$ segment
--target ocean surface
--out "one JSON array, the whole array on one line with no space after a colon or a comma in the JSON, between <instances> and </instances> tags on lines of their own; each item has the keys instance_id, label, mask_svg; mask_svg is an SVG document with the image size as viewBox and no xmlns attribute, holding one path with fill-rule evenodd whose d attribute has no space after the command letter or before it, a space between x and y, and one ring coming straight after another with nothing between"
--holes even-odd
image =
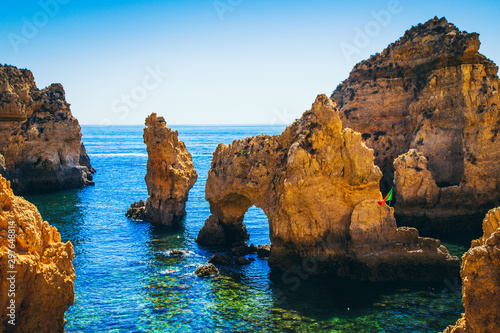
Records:
<instances>
[{"instance_id":1,"label":"ocean surface","mask_svg":"<svg viewBox=\"0 0 500 333\"><path fill-rule=\"evenodd\" d=\"M198 278L192 273L215 253L223 253L223 249L201 247L193 240L209 215L209 205L204 199L204 187L213 152L220 142L228 144L234 140L260 134L280 134L284 128L267 126L211 127L173 126L192 154L199 179L189 194L187 216L180 227L174 229L126 218L125 213L131 203L148 197L144 180L147 159L146 148L142 139L143 126L113 127L83 126L83 141L97 173L94 177L96 185L82 189L25 197L37 205L44 219L57 227L64 241L72 241L75 252L74 266L76 271L75 302L66 313L66 332L431 332L441 332L448 324L454 324L463 311L459 279L432 284L398 283L379 284L352 282L330 278L316 278L301 274L285 274L270 269L265 260L249 255L255 259L250 265L228 267L216 278ZM250 234L249 244L270 244L267 219L260 209L253 207L246 213L244 221ZM469 246L446 243L451 252L460 256ZM172 249L187 250L189 254L182 256L169 255Z\"/></svg>"}]
</instances>

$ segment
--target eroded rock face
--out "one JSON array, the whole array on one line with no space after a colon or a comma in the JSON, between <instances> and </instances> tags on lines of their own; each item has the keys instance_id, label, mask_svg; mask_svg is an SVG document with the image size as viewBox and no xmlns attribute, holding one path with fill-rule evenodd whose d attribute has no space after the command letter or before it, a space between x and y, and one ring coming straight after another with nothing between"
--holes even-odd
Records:
<instances>
[{"instance_id":1,"label":"eroded rock face","mask_svg":"<svg viewBox=\"0 0 500 333\"><path fill-rule=\"evenodd\" d=\"M74 303L74 287L75 273L72 263L74 257L73 248L71 242L61 243L61 237L56 228L43 221L36 207L20 197L14 196L9 184L4 178L0 176L0 305L2 309L0 313L0 332L62 332L64 328L64 312ZM6 310L13 298L9 297L10 283L7 279L13 275L8 271L16 271L15 276L15 327L7 322L13 319L6 315L11 312ZM14 252L16 265L13 270L9 259L10 250ZM15 240L12 244L9 240L9 233L11 238Z\"/></svg>"},{"instance_id":2,"label":"eroded rock face","mask_svg":"<svg viewBox=\"0 0 500 333\"><path fill-rule=\"evenodd\" d=\"M364 145L360 134L348 129L343 130L338 111L332 101L324 95L319 95L310 110L278 136L267 136L263 135L236 141L228 146L220 144L214 154L206 185L206 198L210 204L211 215L195 240L201 244L212 245L230 244L244 240L247 236L243 220L244 213L253 205L262 209L269 220L271 245L270 265L285 270L306 261L314 266L312 274L329 273L361 280L433 280L454 271L458 272L458 259L450 256L447 251L437 240L420 238L416 229L396 227L392 208L377 204L381 197L379 182L382 175L380 169L374 165L373 151ZM421 268L415 271L415 265Z\"/></svg>"},{"instance_id":3,"label":"eroded rock face","mask_svg":"<svg viewBox=\"0 0 500 333\"><path fill-rule=\"evenodd\" d=\"M439 232L443 233L452 234L468 232L477 234L477 227L473 222L466 223L463 217L470 217L471 211L478 215L480 210L476 206L474 189L467 186L451 186L442 188L438 187L431 173L427 168L427 160L422 153L412 149L407 153L400 156L394 161L394 185L396 192L396 199L395 214L408 224L419 226L419 230L432 233L436 228L436 223L439 223Z\"/></svg>"},{"instance_id":4,"label":"eroded rock face","mask_svg":"<svg viewBox=\"0 0 500 333\"><path fill-rule=\"evenodd\" d=\"M61 84L54 84L40 91L36 86L33 75L29 70L0 65L0 152L3 156L5 161L5 168L0 171L10 182L15 193L43 192L80 187L93 184L92 175L95 171L90 164L90 160L81 141L81 129L77 119L72 116L69 105L65 99L65 92Z\"/></svg>"},{"instance_id":5,"label":"eroded rock face","mask_svg":"<svg viewBox=\"0 0 500 333\"><path fill-rule=\"evenodd\" d=\"M145 179L148 190L149 197L146 202L144 213L144 219L151 222L172 226L186 215L185 206L188 196L189 191L193 186L197 179L197 174L193 164L191 155L182 141L178 140L178 132L170 129L166 127L166 123L163 117L157 117L156 113L153 113L146 118L144 133L144 141L147 146L148 157L147 168L147 173Z\"/></svg>"},{"instance_id":6,"label":"eroded rock face","mask_svg":"<svg viewBox=\"0 0 500 333\"><path fill-rule=\"evenodd\" d=\"M447 193L440 197L427 222L439 230L442 220L452 221L460 217L465 228L476 218L478 227L485 213L500 203L500 138L498 134L500 127L498 66L478 52L480 44L478 34L463 32L445 20L436 18L407 31L404 36L380 53L356 65L347 80L338 86L332 96L339 106L340 116L344 125L360 132L367 146L375 149L375 163L384 173L383 185L390 187L394 172L393 161L400 155L414 149L421 151L428 161L428 168L435 183ZM402 222L421 227L413 214L414 210L398 207L399 201L396 205L397 215L403 217ZM456 201L454 209L448 209L448 197ZM454 230L460 231L458 224Z\"/></svg>"},{"instance_id":7,"label":"eroded rock face","mask_svg":"<svg viewBox=\"0 0 500 333\"><path fill-rule=\"evenodd\" d=\"M463 302L465 308L465 312L455 325L449 327L443 332L448 333L468 333L497 332L500 326L500 230L500 207L495 209L490 210L483 222L483 228L484 234L481 238L472 242L471 248L462 258L463 261L461 270Z\"/></svg>"}]
</instances>

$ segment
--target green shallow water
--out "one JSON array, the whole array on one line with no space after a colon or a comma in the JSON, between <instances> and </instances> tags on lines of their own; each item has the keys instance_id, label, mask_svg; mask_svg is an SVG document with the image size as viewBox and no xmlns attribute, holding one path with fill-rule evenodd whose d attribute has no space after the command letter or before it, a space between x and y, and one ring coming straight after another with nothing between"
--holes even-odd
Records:
<instances>
[{"instance_id":1,"label":"green shallow water","mask_svg":"<svg viewBox=\"0 0 500 333\"><path fill-rule=\"evenodd\" d=\"M431 284L359 283L329 278L315 278L299 274L285 275L269 268L266 261L250 255L255 260L247 266L222 267L220 276L212 278L197 278L193 273L197 267L206 263L211 256L225 250L198 246L193 240L209 214L209 207L204 198L204 186L213 151L219 142L230 143L234 140L252 135L280 133L284 127L176 127L193 156L199 179L190 193L187 209L188 214L181 227L172 229L126 218L124 213L131 203L148 196L144 182L147 157L142 138L142 127L101 127L83 126L83 139L93 165L99 171L95 176L96 186L83 189L26 197L38 206L43 217L58 228L64 240L71 240L75 249L75 303L66 313L66 332L438 332L457 321L463 311L460 290L459 279ZM251 236L250 243L269 244L269 234L266 216L254 206L245 214L245 223ZM467 244L446 243L452 253L460 256L469 248ZM168 254L173 248L189 251L187 255L177 256Z\"/></svg>"}]
</instances>

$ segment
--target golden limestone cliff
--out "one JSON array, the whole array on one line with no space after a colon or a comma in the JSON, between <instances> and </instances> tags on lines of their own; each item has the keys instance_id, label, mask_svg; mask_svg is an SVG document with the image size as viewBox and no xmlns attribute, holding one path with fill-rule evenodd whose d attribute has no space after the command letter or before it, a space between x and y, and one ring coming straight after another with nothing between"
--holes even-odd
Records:
<instances>
[{"instance_id":1,"label":"golden limestone cliff","mask_svg":"<svg viewBox=\"0 0 500 333\"><path fill-rule=\"evenodd\" d=\"M449 327L443 332L448 333L494 333L499 331L500 325L500 213L500 207L489 211L483 222L483 237L472 242L471 249L463 255L463 261L461 270L463 302L465 308L465 312L455 325Z\"/></svg>"},{"instance_id":2,"label":"golden limestone cliff","mask_svg":"<svg viewBox=\"0 0 500 333\"><path fill-rule=\"evenodd\" d=\"M437 240L419 237L416 228L397 228L392 208L378 203L381 198L379 183L383 173L374 164L373 151L364 145L360 134L347 128L342 131L342 123L334 103L326 95L319 95L310 110L278 136L261 135L236 141L229 145L220 144L214 154L206 185L206 198L210 204L211 216L207 219L196 240L202 245L223 245L242 241L248 236L243 221L244 213L253 205L262 209L269 220L270 236L272 246L269 265L285 270L306 262L314 267L312 274L328 273L363 280L435 280L459 271L458 258L449 256L447 249Z\"/></svg>"},{"instance_id":3,"label":"golden limestone cliff","mask_svg":"<svg viewBox=\"0 0 500 333\"><path fill-rule=\"evenodd\" d=\"M427 161L428 170L438 189L431 190L437 194L431 201L422 196L419 200L421 205L402 205L397 201L395 207L398 222L418 227L421 232L428 229L445 233L467 231L474 227L479 230L482 218L488 210L498 205L500 200L500 138L499 85L498 68L494 63L478 52L480 45L478 34L463 32L444 19L435 18L409 30L397 41L378 54L356 65L348 78L337 87L332 96L339 106L340 116L345 126L361 132L365 143L375 151L375 163L384 173L383 186L391 187L394 169L393 160L412 149L422 152ZM396 186L396 191L406 191L399 182Z\"/></svg>"},{"instance_id":4,"label":"golden limestone cliff","mask_svg":"<svg viewBox=\"0 0 500 333\"><path fill-rule=\"evenodd\" d=\"M36 207L20 197L14 195L7 180L0 176L0 305L2 309L0 319L0 332L23 332L30 333L63 332L65 323L64 312L74 303L74 287L75 273L72 262L74 257L73 248L71 242L61 243L61 237L56 228L43 221Z\"/></svg>"},{"instance_id":5,"label":"golden limestone cliff","mask_svg":"<svg viewBox=\"0 0 500 333\"><path fill-rule=\"evenodd\" d=\"M93 184L92 175L95 171L90 164L89 158L81 141L81 129L77 119L72 116L69 105L65 99L65 92L61 84L54 84L40 91L36 86L33 75L29 70L0 65L0 156L0 173L10 181L13 189L16 193L43 192L84 186Z\"/></svg>"},{"instance_id":6,"label":"golden limestone cliff","mask_svg":"<svg viewBox=\"0 0 500 333\"><path fill-rule=\"evenodd\" d=\"M133 204L127 212L127 217L141 219L170 226L176 223L186 215L185 205L188 198L189 190L193 187L198 177L194 167L191 155L182 141L178 140L178 132L166 127L166 123L163 117L157 117L155 112L146 118L144 133L144 141L147 146L148 157L147 172L145 179L149 196L145 204L141 201Z\"/></svg>"}]
</instances>

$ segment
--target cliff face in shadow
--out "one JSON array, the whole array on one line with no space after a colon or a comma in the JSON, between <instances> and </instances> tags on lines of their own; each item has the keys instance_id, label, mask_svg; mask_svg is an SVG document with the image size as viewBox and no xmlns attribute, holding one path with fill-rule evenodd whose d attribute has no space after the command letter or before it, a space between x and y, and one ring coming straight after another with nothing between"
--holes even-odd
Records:
<instances>
[{"instance_id":1,"label":"cliff face in shadow","mask_svg":"<svg viewBox=\"0 0 500 333\"><path fill-rule=\"evenodd\" d=\"M61 243L61 237L56 228L43 221L36 207L20 197L14 195L8 182L0 175L0 305L2 309L0 317L0 332L63 332L65 323L64 312L74 303L74 287L75 273L72 262L74 257L73 248L71 242ZM14 319L15 327L8 322ZM15 302L11 306L13 298ZM16 316L7 316L12 314Z\"/></svg>"},{"instance_id":2,"label":"cliff face in shadow","mask_svg":"<svg viewBox=\"0 0 500 333\"><path fill-rule=\"evenodd\" d=\"M0 155L0 173L10 181L13 189L17 193L45 192L92 185L92 175L95 171L90 164L90 160L81 141L81 129L77 119L72 116L69 105L65 99L65 92L61 84L54 84L40 91L36 86L33 75L29 70L0 65Z\"/></svg>"},{"instance_id":3,"label":"cliff face in shadow","mask_svg":"<svg viewBox=\"0 0 500 333\"><path fill-rule=\"evenodd\" d=\"M133 204L126 214L130 218L143 219L155 223L171 226L175 224L186 215L185 205L188 198L189 191L194 185L198 176L193 164L191 155L182 141L178 140L178 133L167 127L163 117L157 117L155 112L146 118L144 133L144 141L147 146L148 157L147 172L145 179L149 196L145 204L141 201Z\"/></svg>"},{"instance_id":4,"label":"cliff face in shadow","mask_svg":"<svg viewBox=\"0 0 500 333\"><path fill-rule=\"evenodd\" d=\"M414 149L422 153L428 162L427 167L441 193L432 206L402 206L397 203L395 207L398 218L403 224L416 226L421 230L437 230L445 233L470 231L471 226L479 227L483 215L500 202L500 138L498 134L500 127L498 66L478 52L480 44L478 34L463 32L444 19L435 18L409 30L397 41L378 54L356 65L348 78L337 87L332 96L339 106L340 116L345 126L361 132L365 143L375 151L375 163L384 173L383 186L391 187L394 170L393 161L400 155Z\"/></svg>"},{"instance_id":5,"label":"cliff face in shadow","mask_svg":"<svg viewBox=\"0 0 500 333\"><path fill-rule=\"evenodd\" d=\"M450 256L438 240L419 237L416 228L397 228L392 208L378 203L381 198L379 183L382 173L374 164L373 150L367 148L362 142L361 135L349 129L342 130L342 123L334 103L324 95L319 95L310 110L278 136L258 136L235 141L229 146L220 144L214 154L206 185L206 198L210 204L211 215L199 233L196 242L206 245L223 245L243 240L248 236L242 218L252 204L262 209L268 218L272 248L269 265L285 270L306 261L315 264L314 274L326 273L363 280L435 280L458 271L458 259Z\"/></svg>"},{"instance_id":6,"label":"cliff face in shadow","mask_svg":"<svg viewBox=\"0 0 500 333\"><path fill-rule=\"evenodd\" d=\"M495 209L490 210L483 222L483 235L480 239L473 241L470 250L462 256L463 261L461 270L463 302L465 308L465 312L457 322L455 326L450 326L443 333L475 333L498 332L500 325L500 213L500 207Z\"/></svg>"}]
</instances>

